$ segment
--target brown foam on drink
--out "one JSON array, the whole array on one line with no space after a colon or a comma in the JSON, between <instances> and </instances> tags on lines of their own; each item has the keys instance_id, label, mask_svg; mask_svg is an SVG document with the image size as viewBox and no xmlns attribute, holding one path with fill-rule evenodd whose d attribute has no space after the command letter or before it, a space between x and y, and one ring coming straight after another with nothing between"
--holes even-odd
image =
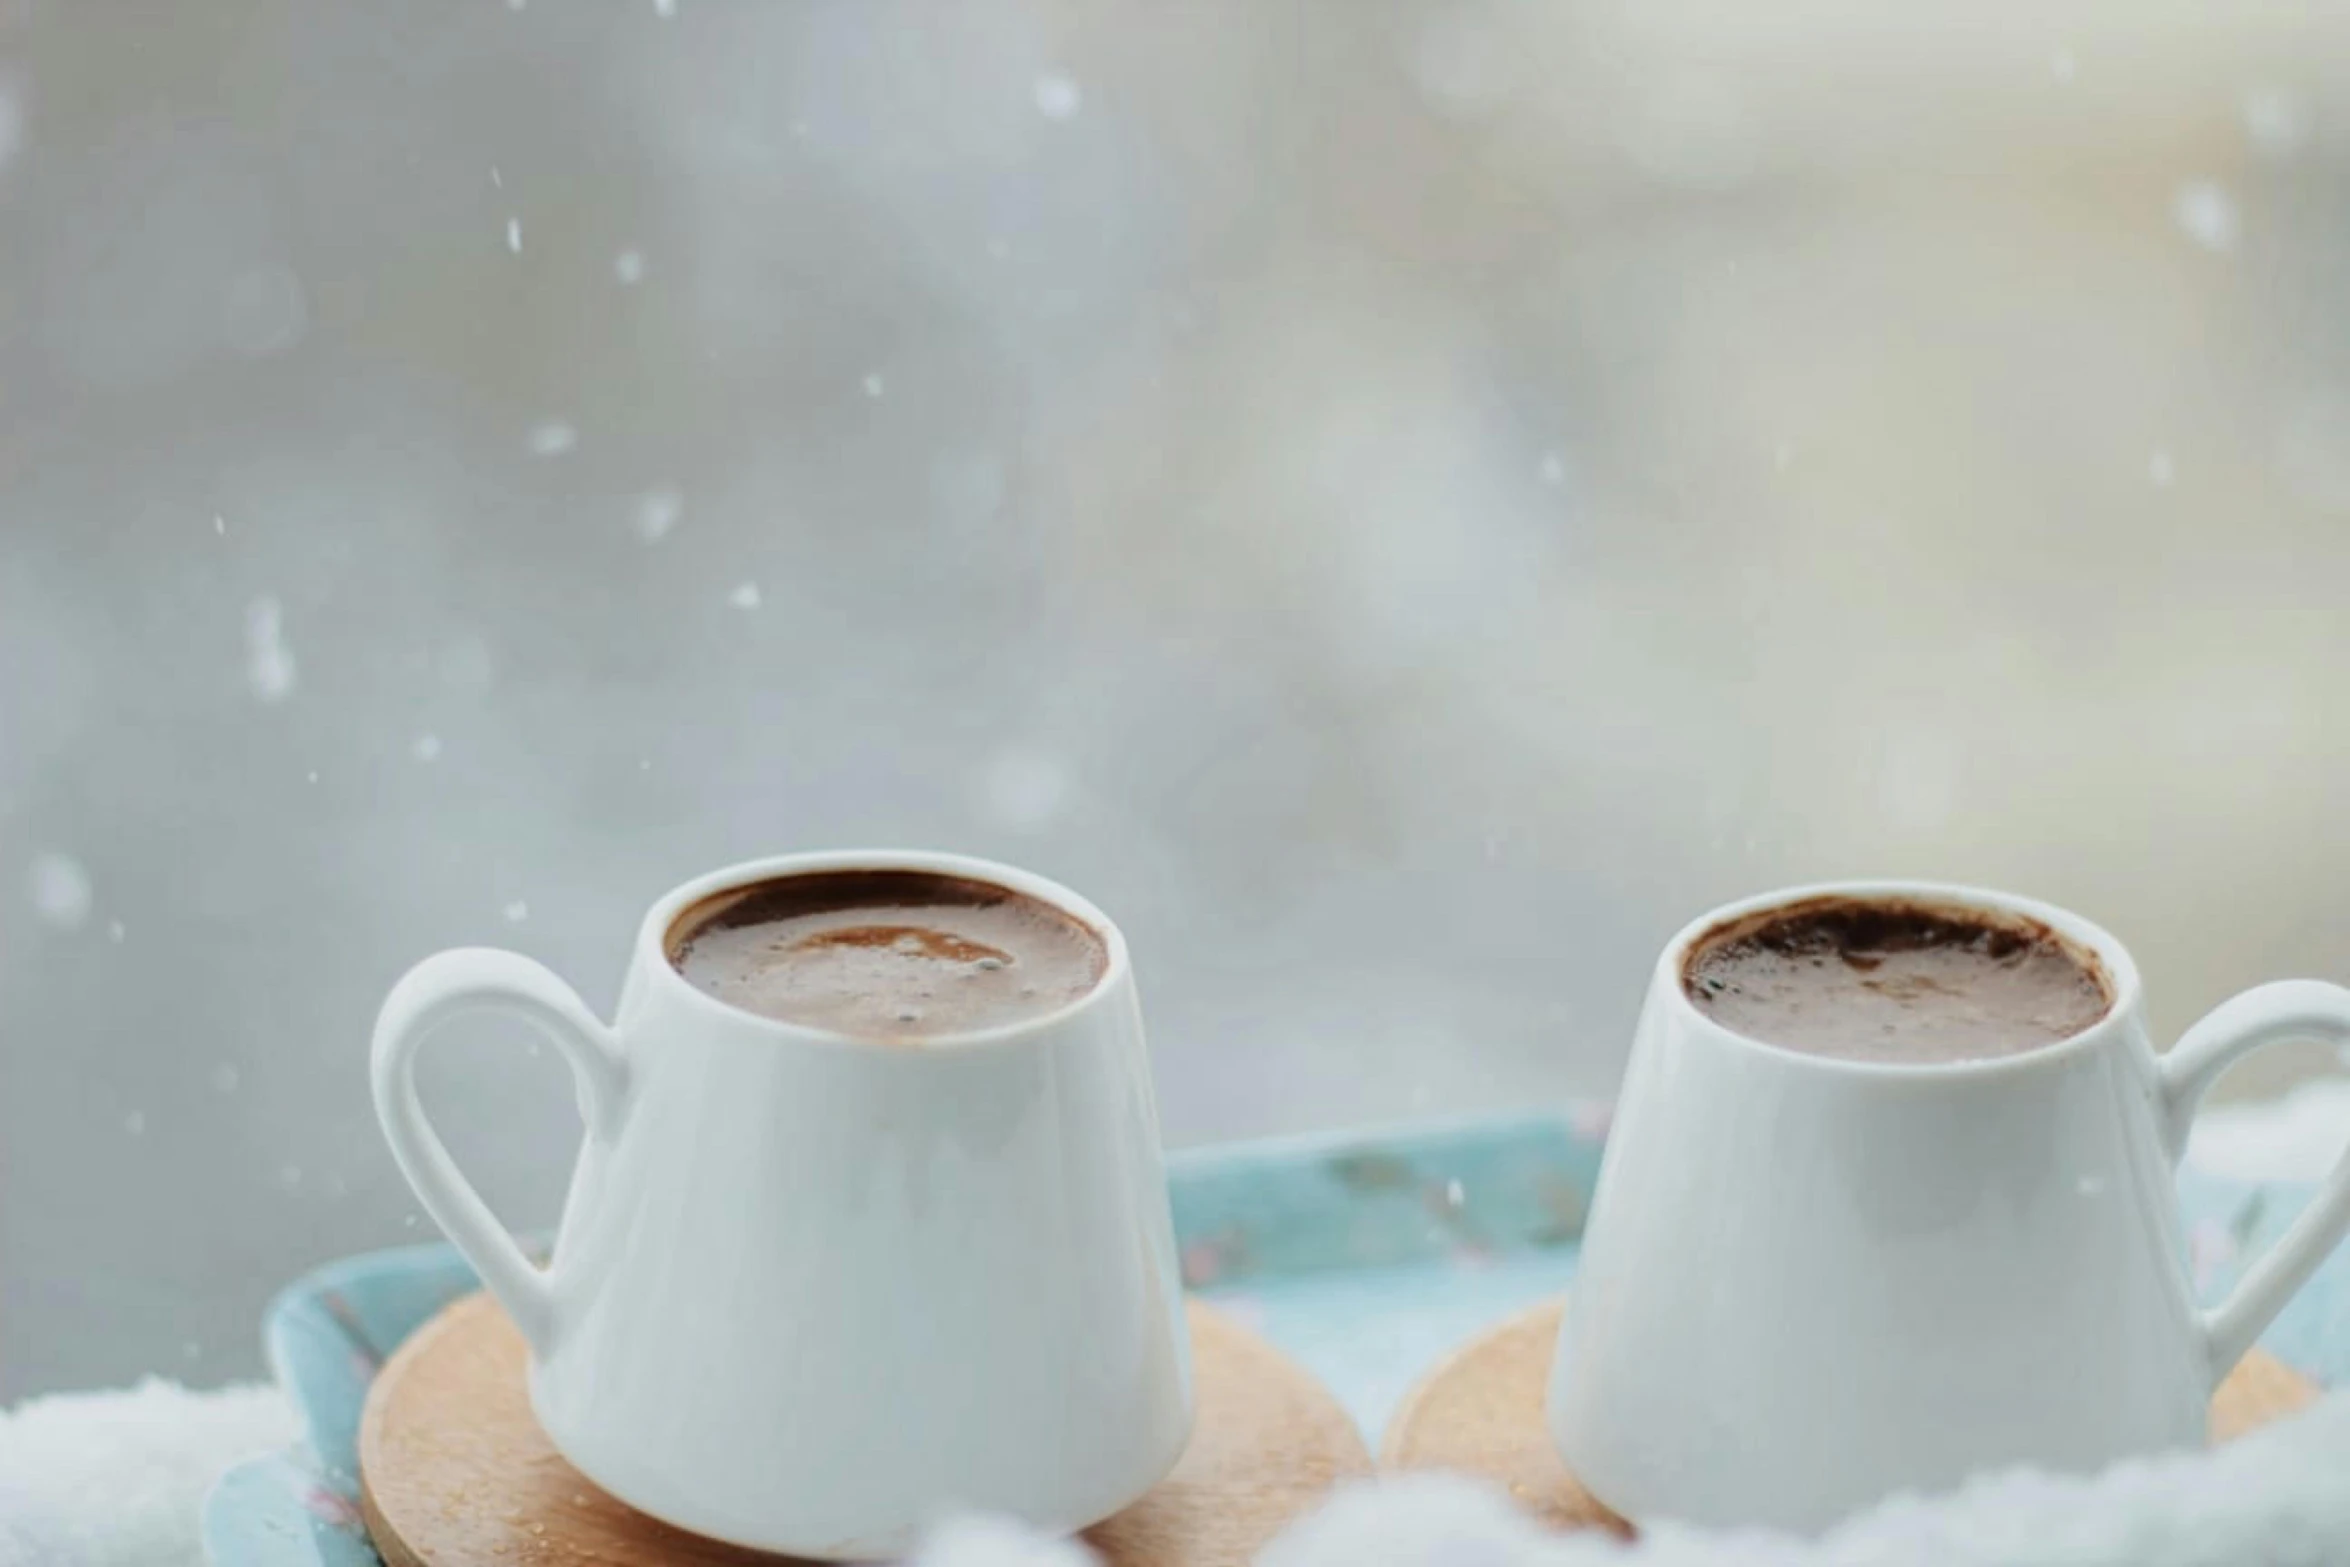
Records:
<instances>
[{"instance_id":1,"label":"brown foam on drink","mask_svg":"<svg viewBox=\"0 0 2350 1567\"><path fill-rule=\"evenodd\" d=\"M882 1042L909 1042L1003 1026L1054 1012L1092 991L1108 968L1107 944L1098 932L1052 904L988 882L918 871L855 870L791 876L719 894L690 908L673 923L665 945L672 964L689 983L722 1001L769 1018Z\"/></svg>"},{"instance_id":2,"label":"brown foam on drink","mask_svg":"<svg viewBox=\"0 0 2350 1567\"><path fill-rule=\"evenodd\" d=\"M1794 1050L1875 1062L1944 1063L2023 1053L2077 1034L2101 1019L2113 1004L2112 986L2097 959L2039 921L2001 911L1903 900L1826 896L1742 916L1705 933L1693 944L1682 966L1683 990L1698 1009L1739 1034Z\"/></svg>"}]
</instances>

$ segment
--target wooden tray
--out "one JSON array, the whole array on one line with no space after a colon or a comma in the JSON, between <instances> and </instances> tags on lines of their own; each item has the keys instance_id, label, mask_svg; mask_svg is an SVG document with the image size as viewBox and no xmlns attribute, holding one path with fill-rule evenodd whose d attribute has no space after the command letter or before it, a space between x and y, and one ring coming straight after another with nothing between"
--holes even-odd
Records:
<instances>
[{"instance_id":1,"label":"wooden tray","mask_svg":"<svg viewBox=\"0 0 2350 1567\"><path fill-rule=\"evenodd\" d=\"M1187 1284L1224 1314L1267 1340L1327 1385L1367 1437L1378 1434L1422 1374L1483 1330L1567 1288L1606 1119L1596 1108L1571 1115L1487 1119L1405 1131L1355 1132L1178 1154L1170 1162L1171 1192ZM273 1367L303 1416L307 1439L301 1447L241 1464L218 1485L204 1512L204 1539L214 1567L378 1567L361 1519L357 1447L362 1402L379 1364L434 1313L475 1287L470 1273L445 1245L363 1255L326 1266L289 1288L269 1309L264 1335ZM2306 1200L2307 1188L2220 1181L2189 1168L2180 1178L2182 1204L2206 1291L2223 1287L2240 1257L2259 1254ZM2350 1248L2324 1266L2263 1341L2283 1361L2324 1381L2350 1381Z\"/></svg>"}]
</instances>

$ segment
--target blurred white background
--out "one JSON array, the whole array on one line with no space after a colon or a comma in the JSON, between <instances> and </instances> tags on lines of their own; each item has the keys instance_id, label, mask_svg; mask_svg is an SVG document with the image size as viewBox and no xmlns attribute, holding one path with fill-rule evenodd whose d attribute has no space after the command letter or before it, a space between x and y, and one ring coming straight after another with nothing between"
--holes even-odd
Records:
<instances>
[{"instance_id":1,"label":"blurred white background","mask_svg":"<svg viewBox=\"0 0 2350 1567\"><path fill-rule=\"evenodd\" d=\"M404 964L443 944L503 942L545 959L607 1006L640 909L683 876L755 852L859 843L955 847L1029 863L1100 900L1137 946L1171 1141L1182 1143L1607 1094L1654 949L1708 903L1787 880L1876 871L2002 883L2081 908L2136 947L2166 1032L2235 988L2291 972L2350 977L2350 848L2328 789L2349 771L2350 13L2282 7L1870 5L1374 0L1114 6L1058 0L466 0L0 0L0 1398L160 1371L201 1383L254 1372L261 1302L319 1259L427 1234L376 1135L362 1060L374 1004ZM561 1065L491 1031L440 1047L427 1086L462 1161L517 1224L552 1220L576 1133Z\"/></svg>"}]
</instances>

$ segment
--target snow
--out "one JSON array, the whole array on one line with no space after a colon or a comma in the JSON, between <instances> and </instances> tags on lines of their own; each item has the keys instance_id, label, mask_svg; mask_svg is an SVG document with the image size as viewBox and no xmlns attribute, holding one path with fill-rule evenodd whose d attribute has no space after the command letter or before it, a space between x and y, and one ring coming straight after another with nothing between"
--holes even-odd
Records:
<instances>
[{"instance_id":1,"label":"snow","mask_svg":"<svg viewBox=\"0 0 2350 1567\"><path fill-rule=\"evenodd\" d=\"M55 851L46 851L33 856L26 873L27 894L33 910L43 923L57 930L77 930L89 920L94 900L94 889L89 873L80 861L70 855Z\"/></svg>"},{"instance_id":2,"label":"snow","mask_svg":"<svg viewBox=\"0 0 2350 1567\"><path fill-rule=\"evenodd\" d=\"M2175 465L2171 454L2166 450L2157 449L2149 455L2148 470L2149 481L2157 487L2169 487L2175 482Z\"/></svg>"},{"instance_id":3,"label":"snow","mask_svg":"<svg viewBox=\"0 0 2350 1567\"><path fill-rule=\"evenodd\" d=\"M509 923L518 924L525 922L529 916L529 908L527 902L521 899L514 899L505 904L502 911L504 919Z\"/></svg>"},{"instance_id":4,"label":"snow","mask_svg":"<svg viewBox=\"0 0 2350 1567\"><path fill-rule=\"evenodd\" d=\"M862 379L861 386L865 396L872 399L879 399L885 395L885 384L883 376L877 372L866 374Z\"/></svg>"},{"instance_id":5,"label":"snow","mask_svg":"<svg viewBox=\"0 0 2350 1567\"><path fill-rule=\"evenodd\" d=\"M633 526L639 537L647 544L657 543L668 536L681 518L684 503L682 494L674 487L656 486L639 497L634 511Z\"/></svg>"},{"instance_id":6,"label":"snow","mask_svg":"<svg viewBox=\"0 0 2350 1567\"><path fill-rule=\"evenodd\" d=\"M576 448L579 438L578 430L568 422L558 419L548 419L537 424L528 432L527 445L531 454L542 457L552 457L566 454Z\"/></svg>"},{"instance_id":7,"label":"snow","mask_svg":"<svg viewBox=\"0 0 2350 1567\"><path fill-rule=\"evenodd\" d=\"M510 253L519 255L522 249L522 226L519 218L510 216L507 221L505 231L506 246Z\"/></svg>"},{"instance_id":8,"label":"snow","mask_svg":"<svg viewBox=\"0 0 2350 1567\"><path fill-rule=\"evenodd\" d=\"M2174 195L2173 215L2180 228L2201 247L2215 253L2226 253L2235 250L2240 237L2241 219L2234 197L2216 181L2194 180L2181 185Z\"/></svg>"},{"instance_id":9,"label":"snow","mask_svg":"<svg viewBox=\"0 0 2350 1567\"><path fill-rule=\"evenodd\" d=\"M1037 76L1033 89L1034 103L1039 113L1046 119L1058 122L1073 119L1082 108L1082 89L1072 77L1058 72L1047 72Z\"/></svg>"},{"instance_id":10,"label":"snow","mask_svg":"<svg viewBox=\"0 0 2350 1567\"><path fill-rule=\"evenodd\" d=\"M1559 1548L1558 1543L1496 1489L1459 1476L1404 1473L1380 1482L1355 1482L1342 1487L1322 1509L1287 1530L1261 1553L1258 1567L1335 1567L1338 1563L1423 1564L1427 1567L1501 1567L1539 1561Z\"/></svg>"},{"instance_id":11,"label":"snow","mask_svg":"<svg viewBox=\"0 0 2350 1567\"><path fill-rule=\"evenodd\" d=\"M0 1413L0 1567L202 1567L194 1526L203 1494L228 1464L292 1441L296 1424L283 1398L269 1386L242 1386L198 1393L156 1378L125 1391L43 1397Z\"/></svg>"},{"instance_id":12,"label":"snow","mask_svg":"<svg viewBox=\"0 0 2350 1567\"><path fill-rule=\"evenodd\" d=\"M1896 1497L1812 1540L1757 1531L1715 1532L1659 1523L1634 1544L1596 1533L1553 1535L1540 1528L1495 1487L1462 1476L1409 1474L1349 1483L1318 1511L1278 1535L1257 1558L1259 1567L1887 1567L2013 1564L2017 1567L2231 1567L2250 1561L2281 1567L2324 1567L2350 1558L2350 1489L2339 1478L2350 1457L2350 1395L2337 1395L2303 1416L2206 1454L2184 1453L2121 1464L2093 1477L2060 1477L2022 1471L1983 1477L1952 1495ZM1092 1559L1070 1544L1000 1522L961 1521L940 1529L916 1558L916 1567L1068 1567Z\"/></svg>"},{"instance_id":13,"label":"snow","mask_svg":"<svg viewBox=\"0 0 2350 1567\"><path fill-rule=\"evenodd\" d=\"M728 602L735 608L747 611L758 609L763 601L759 585L754 581L746 580L737 584L728 594Z\"/></svg>"},{"instance_id":14,"label":"snow","mask_svg":"<svg viewBox=\"0 0 2350 1567\"><path fill-rule=\"evenodd\" d=\"M410 751L417 762L427 764L434 763L443 753L443 743L439 735L427 732L416 736Z\"/></svg>"},{"instance_id":15,"label":"snow","mask_svg":"<svg viewBox=\"0 0 2350 1567\"><path fill-rule=\"evenodd\" d=\"M297 664L284 638L282 606L274 596L262 595L247 605L245 624L247 685L258 699L267 704L279 704L292 695L298 682Z\"/></svg>"},{"instance_id":16,"label":"snow","mask_svg":"<svg viewBox=\"0 0 2350 1567\"><path fill-rule=\"evenodd\" d=\"M645 259L641 252L631 249L616 254L613 263L613 271L618 282L625 286L632 286L641 282L645 275L646 266Z\"/></svg>"},{"instance_id":17,"label":"snow","mask_svg":"<svg viewBox=\"0 0 2350 1567\"><path fill-rule=\"evenodd\" d=\"M1079 1542L1046 1535L1012 1522L992 1517L972 1517L948 1521L932 1532L907 1567L1088 1567L1099 1559Z\"/></svg>"}]
</instances>

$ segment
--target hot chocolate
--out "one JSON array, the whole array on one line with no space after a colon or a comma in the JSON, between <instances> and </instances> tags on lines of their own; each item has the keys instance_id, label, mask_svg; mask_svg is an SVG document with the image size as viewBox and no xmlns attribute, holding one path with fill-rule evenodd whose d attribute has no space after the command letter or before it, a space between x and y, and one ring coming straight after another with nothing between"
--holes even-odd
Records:
<instances>
[{"instance_id":1,"label":"hot chocolate","mask_svg":"<svg viewBox=\"0 0 2350 1567\"><path fill-rule=\"evenodd\" d=\"M1737 1033L1788 1049L1875 1062L1943 1063L2022 1053L2079 1033L2101 1018L2113 1003L2109 984L2095 960L2046 926L2020 916L1948 905L1837 896L1797 902L1734 920L1701 936L1683 961L1682 988L1699 1010Z\"/></svg>"},{"instance_id":2,"label":"hot chocolate","mask_svg":"<svg viewBox=\"0 0 2350 1567\"><path fill-rule=\"evenodd\" d=\"M808 873L737 889L704 901L678 918L666 942L671 962L690 984L732 1005L774 1019L881 1042L912 1043L1024 1021L1054 1012L1091 991L1108 968L1108 949L1100 934L1058 907L991 883L925 872L862 870Z\"/></svg>"}]
</instances>

